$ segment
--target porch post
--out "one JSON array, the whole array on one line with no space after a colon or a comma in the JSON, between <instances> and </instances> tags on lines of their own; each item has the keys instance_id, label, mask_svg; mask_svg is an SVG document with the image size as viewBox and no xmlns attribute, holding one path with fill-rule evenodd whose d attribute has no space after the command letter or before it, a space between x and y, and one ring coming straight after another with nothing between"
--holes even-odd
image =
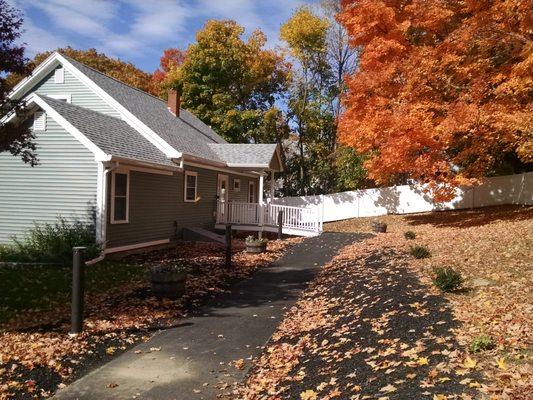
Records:
<instances>
[{"instance_id":1,"label":"porch post","mask_svg":"<svg viewBox=\"0 0 533 400\"><path fill-rule=\"evenodd\" d=\"M258 237L262 239L262 227L264 223L264 201L263 197L264 185L264 174L262 171L259 178L259 191L258 195L259 211L259 223L260 229L258 233Z\"/></svg>"},{"instance_id":2,"label":"porch post","mask_svg":"<svg viewBox=\"0 0 533 400\"><path fill-rule=\"evenodd\" d=\"M275 175L274 170L271 170L271 176L270 183L271 183L270 190L270 203L272 204L274 199L275 193Z\"/></svg>"},{"instance_id":3,"label":"porch post","mask_svg":"<svg viewBox=\"0 0 533 400\"><path fill-rule=\"evenodd\" d=\"M263 200L264 182L264 177L262 172L259 179L259 187L258 198L258 202L261 206L262 205L264 200Z\"/></svg>"}]
</instances>

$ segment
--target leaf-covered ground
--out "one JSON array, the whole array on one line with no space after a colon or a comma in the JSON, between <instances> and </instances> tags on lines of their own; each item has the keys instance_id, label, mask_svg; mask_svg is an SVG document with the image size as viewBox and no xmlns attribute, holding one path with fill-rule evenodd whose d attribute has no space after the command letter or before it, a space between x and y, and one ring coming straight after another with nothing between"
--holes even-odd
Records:
<instances>
[{"instance_id":1,"label":"leaf-covered ground","mask_svg":"<svg viewBox=\"0 0 533 400\"><path fill-rule=\"evenodd\" d=\"M450 399L457 398L530 399L533 392L533 329L531 321L533 313L532 275L533 269L533 207L499 207L476 210L384 217L380 219L388 223L388 232L345 248L317 278L295 306L288 313L246 381L232 396L246 399ZM464 289L455 294L443 294L432 285L433 269L440 266L449 266L461 271L465 279ZM338 231L369 231L372 219L357 219L329 225L326 229ZM469 348L473 341L481 335L491 337L494 347L474 354ZM432 254L428 259L416 260L408 254L412 244L426 245ZM415 240L407 240L403 233L409 230L416 232Z\"/></svg>"},{"instance_id":2,"label":"leaf-covered ground","mask_svg":"<svg viewBox=\"0 0 533 400\"><path fill-rule=\"evenodd\" d=\"M127 349L138 341L147 340L153 331L173 326L182 318L195 311L209 299L229 289L232 283L247 276L257 268L264 267L282 255L286 248L300 239L268 242L268 253L255 255L244 253L242 240L235 240L233 260L234 268L228 271L224 266L224 249L217 244L196 244L180 243L176 248L132 257L103 266L92 266L100 273L88 272L89 281L86 299L85 332L74 339L69 336L69 306L67 296L70 278L64 279L46 270L33 269L31 275L18 270L20 282L13 270L2 272L12 280L10 286L23 288L2 293L4 308L13 315L15 308L19 317L10 319L0 325L0 399L25 399L47 397L60 387ZM186 258L192 267L188 277L185 297L176 301L160 301L152 296L146 277L147 267L155 262L168 263ZM132 267L132 274L109 272L113 265L120 269ZM23 302L16 299L31 293L31 300ZM31 292L31 287L40 287L35 292Z\"/></svg>"}]
</instances>

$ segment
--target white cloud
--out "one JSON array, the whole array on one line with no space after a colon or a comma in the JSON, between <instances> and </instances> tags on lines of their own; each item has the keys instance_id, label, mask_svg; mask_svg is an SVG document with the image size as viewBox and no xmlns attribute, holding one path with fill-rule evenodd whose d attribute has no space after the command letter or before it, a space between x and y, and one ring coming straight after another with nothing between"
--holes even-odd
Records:
<instances>
[{"instance_id":1,"label":"white cloud","mask_svg":"<svg viewBox=\"0 0 533 400\"><path fill-rule=\"evenodd\" d=\"M279 43L278 34L280 24L287 19L297 6L318 0L273 0L268 2L262 0L73 0L7 0L27 13L31 9L33 19L26 16L24 26L26 31L22 40L28 44L28 51L31 56L38 52L68 45L75 47L94 47L112 56L118 56L122 58L134 58L141 54L160 54L162 47L173 41L178 42L180 36L192 37L188 25L193 20L214 18L235 20L245 28L248 34L258 28L262 29L269 41L268 46L273 47ZM35 17L36 11L43 17Z\"/></svg>"}]
</instances>

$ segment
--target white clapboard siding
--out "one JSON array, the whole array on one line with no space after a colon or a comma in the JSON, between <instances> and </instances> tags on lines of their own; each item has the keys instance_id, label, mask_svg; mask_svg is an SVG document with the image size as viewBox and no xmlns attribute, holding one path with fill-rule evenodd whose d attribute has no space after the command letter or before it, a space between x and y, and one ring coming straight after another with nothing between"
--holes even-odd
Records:
<instances>
[{"instance_id":1,"label":"white clapboard siding","mask_svg":"<svg viewBox=\"0 0 533 400\"><path fill-rule=\"evenodd\" d=\"M37 155L39 159L39 165L31 167L9 153L0 153L0 243L10 243L12 236L22 237L36 222L55 222L60 215L70 220L80 219L89 222L91 207L95 207L97 184L97 166L93 154L49 117L47 117L46 131L36 132Z\"/></svg>"},{"instance_id":2,"label":"white clapboard siding","mask_svg":"<svg viewBox=\"0 0 533 400\"><path fill-rule=\"evenodd\" d=\"M88 87L74 76L68 70L64 70L64 83L55 83L55 72L53 71L31 90L29 93L34 92L41 94L52 96L69 95L71 96L71 103L75 105L103 113L119 117L119 113L117 112Z\"/></svg>"}]
</instances>

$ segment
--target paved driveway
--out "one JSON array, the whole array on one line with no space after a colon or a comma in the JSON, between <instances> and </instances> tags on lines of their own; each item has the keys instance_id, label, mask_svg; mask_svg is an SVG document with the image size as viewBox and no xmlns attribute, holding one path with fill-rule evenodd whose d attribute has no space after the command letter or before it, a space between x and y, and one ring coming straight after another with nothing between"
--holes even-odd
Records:
<instances>
[{"instance_id":1,"label":"paved driveway","mask_svg":"<svg viewBox=\"0 0 533 400\"><path fill-rule=\"evenodd\" d=\"M216 300L203 310L203 314L184 320L180 326L157 333L148 342L140 344L103 366L61 390L55 395L53 399L160 399L215 399L218 392L217 385L230 384L243 378L251 363L251 359L259 354L287 310L297 299L300 292L314 276L319 268L328 262L343 246L363 238L363 235L347 233L325 233L318 237L310 238L295 246L271 267L260 270L250 278L234 286L231 293ZM243 358L244 362L240 369L228 364Z\"/></svg>"}]
</instances>

